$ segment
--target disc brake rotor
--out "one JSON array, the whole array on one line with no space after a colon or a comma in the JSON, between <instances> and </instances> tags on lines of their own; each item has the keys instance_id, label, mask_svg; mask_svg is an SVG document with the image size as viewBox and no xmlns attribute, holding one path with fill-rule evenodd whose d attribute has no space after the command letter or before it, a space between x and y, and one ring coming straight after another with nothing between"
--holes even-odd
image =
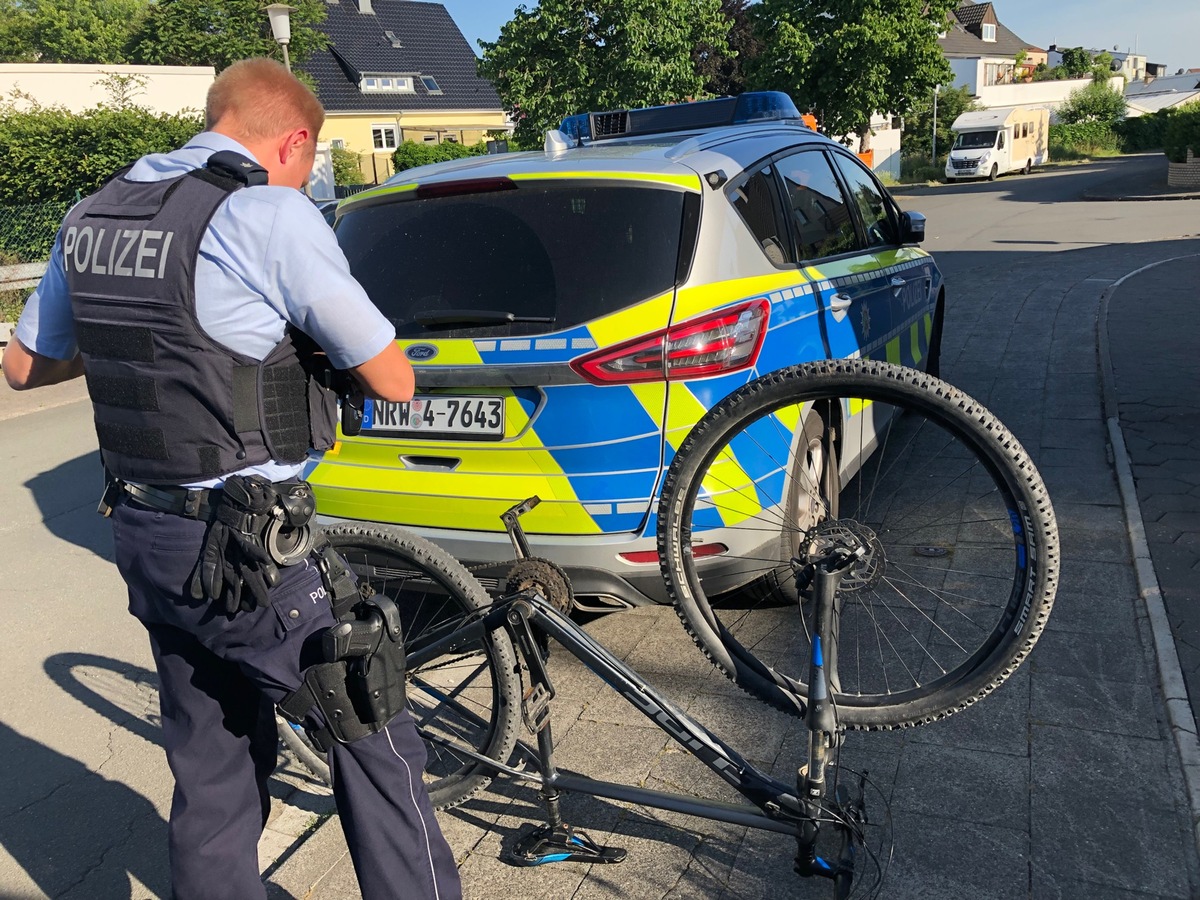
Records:
<instances>
[{"instance_id":1,"label":"disc brake rotor","mask_svg":"<svg viewBox=\"0 0 1200 900\"><path fill-rule=\"evenodd\" d=\"M831 548L837 545L860 545L867 551L844 571L838 586L839 592L846 593L865 590L876 584L883 575L886 561L885 551L875 532L869 527L852 519L825 520L807 533L801 549L800 557L810 564L827 554Z\"/></svg>"}]
</instances>

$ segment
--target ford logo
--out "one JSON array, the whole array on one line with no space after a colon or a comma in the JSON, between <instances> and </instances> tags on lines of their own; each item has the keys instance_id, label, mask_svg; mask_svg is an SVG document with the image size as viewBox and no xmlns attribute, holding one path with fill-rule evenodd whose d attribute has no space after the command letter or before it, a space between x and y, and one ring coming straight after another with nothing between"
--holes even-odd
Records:
<instances>
[{"instance_id":1,"label":"ford logo","mask_svg":"<svg viewBox=\"0 0 1200 900\"><path fill-rule=\"evenodd\" d=\"M415 361L425 361L433 359L439 352L438 348L429 344L414 344L406 348L404 352L408 359Z\"/></svg>"}]
</instances>

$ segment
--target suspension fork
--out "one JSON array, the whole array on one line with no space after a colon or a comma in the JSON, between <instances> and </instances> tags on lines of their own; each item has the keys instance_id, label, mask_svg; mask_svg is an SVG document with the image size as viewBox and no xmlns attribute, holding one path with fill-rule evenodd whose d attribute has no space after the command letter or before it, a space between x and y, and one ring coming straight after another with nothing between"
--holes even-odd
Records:
<instances>
[{"instance_id":1,"label":"suspension fork","mask_svg":"<svg viewBox=\"0 0 1200 900\"><path fill-rule=\"evenodd\" d=\"M799 770L797 780L798 793L807 817L798 832L798 850L795 865L797 873L804 876L836 877L839 867L817 856L816 848L826 791L826 770L839 734L831 693L831 670L836 664L835 609L837 591L843 574L865 551L860 547L853 549L838 545L813 564L813 606L812 639L808 681L809 689L805 721L809 736L807 765Z\"/></svg>"}]
</instances>

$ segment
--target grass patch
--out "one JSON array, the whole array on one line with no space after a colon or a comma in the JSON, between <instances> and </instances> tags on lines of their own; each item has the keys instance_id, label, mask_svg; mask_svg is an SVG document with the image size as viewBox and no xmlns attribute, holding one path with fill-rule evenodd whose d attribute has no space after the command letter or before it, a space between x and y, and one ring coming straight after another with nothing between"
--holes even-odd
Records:
<instances>
[{"instance_id":1,"label":"grass patch","mask_svg":"<svg viewBox=\"0 0 1200 900\"><path fill-rule=\"evenodd\" d=\"M0 291L0 322L16 323L23 309L28 296L32 293L32 287L14 290Z\"/></svg>"}]
</instances>

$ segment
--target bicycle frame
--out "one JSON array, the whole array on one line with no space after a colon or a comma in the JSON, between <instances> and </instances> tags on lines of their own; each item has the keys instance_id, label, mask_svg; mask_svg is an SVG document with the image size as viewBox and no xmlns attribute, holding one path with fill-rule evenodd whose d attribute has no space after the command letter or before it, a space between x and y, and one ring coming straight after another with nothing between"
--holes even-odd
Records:
<instances>
[{"instance_id":1,"label":"bicycle frame","mask_svg":"<svg viewBox=\"0 0 1200 900\"><path fill-rule=\"evenodd\" d=\"M798 773L796 790L756 769L733 748L676 707L653 688L641 676L532 590L498 598L484 615L423 646L410 649L407 660L410 670L502 628L509 634L528 666L530 683L525 693L525 718L538 736L537 771L516 769L440 737L422 733L427 740L447 746L498 773L538 785L549 810L550 827L562 827L557 801L560 791L576 792L794 836L798 839L797 872L832 878L845 873L845 862L828 862L815 855L827 752L838 742L832 712L819 699L828 695L819 640L815 642L812 683L821 685L805 719L810 733L808 765ZM552 732L547 710L554 691L534 637L538 631L546 634L749 801L753 807L598 780L556 768ZM816 574L818 606L829 608L816 624L828 622L841 568L818 565Z\"/></svg>"}]
</instances>

